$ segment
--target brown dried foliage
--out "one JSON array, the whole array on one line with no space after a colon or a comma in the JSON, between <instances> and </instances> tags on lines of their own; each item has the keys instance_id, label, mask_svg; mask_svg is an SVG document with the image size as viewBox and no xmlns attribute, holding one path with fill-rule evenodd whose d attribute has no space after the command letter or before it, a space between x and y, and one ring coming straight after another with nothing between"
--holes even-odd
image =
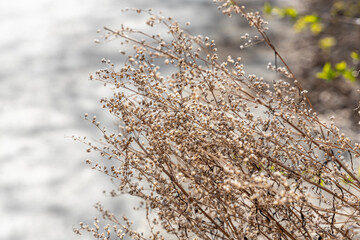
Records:
<instances>
[{"instance_id":1,"label":"brown dried foliage","mask_svg":"<svg viewBox=\"0 0 360 240\"><path fill-rule=\"evenodd\" d=\"M95 118L89 120L102 132L104 145L99 147L78 138L89 145L88 151L94 150L114 162L111 168L86 160L92 167L119 181L119 187L111 193L115 196L124 193L141 198L149 222L150 236L147 238L131 229L131 222L125 217L123 223L101 206L97 206L105 218L116 226L107 225L102 234L96 218L94 228L82 223L76 232L89 231L98 239L121 239L127 235L135 239L164 239L162 233L170 234L179 239L354 239L359 231L360 183L352 166L354 160L359 157L360 147L342 135L333 123L326 124L319 120L294 76L286 64L284 68L273 69L282 73L296 84L281 80L268 81L254 75L246 75L240 58L234 60L229 56L227 61L219 63L214 42L203 36L193 36L182 30L176 21L141 10L135 10L139 13L149 14L148 26L164 25L173 40L167 41L159 35L154 36L122 26L118 31L105 28L107 32L105 39L120 38L125 43L133 43L135 52L118 71L110 61L105 61L109 68L97 71L93 78L114 86L114 96L100 100L104 106L119 122L121 133L106 131ZM257 13L248 13L233 1L225 1L221 8L225 14L239 14L258 30L263 39L282 60L265 33L265 23ZM160 72L158 64L159 58L172 72L164 77ZM150 212L156 213L153 221Z\"/></svg>"}]
</instances>

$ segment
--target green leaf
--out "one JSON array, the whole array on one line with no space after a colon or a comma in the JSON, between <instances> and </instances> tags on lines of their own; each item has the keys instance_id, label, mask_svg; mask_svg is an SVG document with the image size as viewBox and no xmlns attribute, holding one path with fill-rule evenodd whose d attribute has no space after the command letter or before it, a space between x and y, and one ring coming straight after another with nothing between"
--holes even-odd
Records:
<instances>
[{"instance_id":1,"label":"green leaf","mask_svg":"<svg viewBox=\"0 0 360 240\"><path fill-rule=\"evenodd\" d=\"M327 72L326 73L332 70L332 67L330 62L326 62L324 66L323 67L323 72Z\"/></svg>"},{"instance_id":2,"label":"green leaf","mask_svg":"<svg viewBox=\"0 0 360 240\"><path fill-rule=\"evenodd\" d=\"M272 7L270 3L269 2L265 2L264 7L264 11L265 13L270 15L272 12Z\"/></svg>"},{"instance_id":3,"label":"green leaf","mask_svg":"<svg viewBox=\"0 0 360 240\"><path fill-rule=\"evenodd\" d=\"M235 5L235 4L234 0L229 0L228 3L229 6Z\"/></svg>"},{"instance_id":4,"label":"green leaf","mask_svg":"<svg viewBox=\"0 0 360 240\"><path fill-rule=\"evenodd\" d=\"M304 30L305 27L306 29L307 23L304 19L304 17L300 17L295 23L293 27L297 32L300 32Z\"/></svg>"},{"instance_id":5,"label":"green leaf","mask_svg":"<svg viewBox=\"0 0 360 240\"><path fill-rule=\"evenodd\" d=\"M344 72L346 69L347 65L345 61L341 61L343 62L340 62L335 65L335 69L339 71L340 72Z\"/></svg>"},{"instance_id":6,"label":"green leaf","mask_svg":"<svg viewBox=\"0 0 360 240\"><path fill-rule=\"evenodd\" d=\"M298 16L298 11L297 13L296 9L290 7L286 7L288 8L285 8L285 14L286 16L290 16L291 18L296 19Z\"/></svg>"},{"instance_id":7,"label":"green leaf","mask_svg":"<svg viewBox=\"0 0 360 240\"><path fill-rule=\"evenodd\" d=\"M335 38L331 37L325 37L321 39L320 39L318 43L320 48L324 50L327 50L334 46L336 43L336 42Z\"/></svg>"},{"instance_id":8,"label":"green leaf","mask_svg":"<svg viewBox=\"0 0 360 240\"><path fill-rule=\"evenodd\" d=\"M295 23L294 25L294 29L299 32L303 30L308 26L310 25L310 27L311 31L315 34L319 34L322 31L323 27L323 25L318 21L320 20L318 16L314 15L306 15L299 18L298 19Z\"/></svg>"},{"instance_id":9,"label":"green leaf","mask_svg":"<svg viewBox=\"0 0 360 240\"><path fill-rule=\"evenodd\" d=\"M355 82L356 80L355 76L353 74L353 69L346 69L346 71L341 74L344 76L344 77L352 82Z\"/></svg>"},{"instance_id":10,"label":"green leaf","mask_svg":"<svg viewBox=\"0 0 360 240\"><path fill-rule=\"evenodd\" d=\"M353 183L354 181L354 179L348 174L346 174L344 181L346 183Z\"/></svg>"},{"instance_id":11,"label":"green leaf","mask_svg":"<svg viewBox=\"0 0 360 240\"><path fill-rule=\"evenodd\" d=\"M330 82L331 81L338 76L338 73L333 70L330 62L326 62L323 68L322 72L318 72L316 75L316 77L320 79L324 79Z\"/></svg>"},{"instance_id":12,"label":"green leaf","mask_svg":"<svg viewBox=\"0 0 360 240\"><path fill-rule=\"evenodd\" d=\"M321 23L315 22L316 23L312 23L311 26L311 31L316 35L322 32L323 28L323 25Z\"/></svg>"},{"instance_id":13,"label":"green leaf","mask_svg":"<svg viewBox=\"0 0 360 240\"><path fill-rule=\"evenodd\" d=\"M353 51L352 53L351 51L351 58L355 60L359 60L360 58L359 54L357 52Z\"/></svg>"},{"instance_id":14,"label":"green leaf","mask_svg":"<svg viewBox=\"0 0 360 240\"><path fill-rule=\"evenodd\" d=\"M307 15L303 17L305 22L308 23L316 23L320 20L319 19L316 15Z\"/></svg>"},{"instance_id":15,"label":"green leaf","mask_svg":"<svg viewBox=\"0 0 360 240\"><path fill-rule=\"evenodd\" d=\"M273 15L277 15L281 18L283 18L285 16L284 11L282 8L278 7L273 7L271 11L271 12Z\"/></svg>"},{"instance_id":16,"label":"green leaf","mask_svg":"<svg viewBox=\"0 0 360 240\"><path fill-rule=\"evenodd\" d=\"M329 79L328 75L326 73L322 72L318 72L316 75L317 78L322 79L329 81L333 80L331 79Z\"/></svg>"}]
</instances>

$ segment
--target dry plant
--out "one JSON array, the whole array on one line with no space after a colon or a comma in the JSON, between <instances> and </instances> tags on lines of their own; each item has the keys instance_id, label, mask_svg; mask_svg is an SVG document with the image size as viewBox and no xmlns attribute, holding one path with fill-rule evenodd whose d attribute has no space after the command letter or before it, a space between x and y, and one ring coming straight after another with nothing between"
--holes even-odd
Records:
<instances>
[{"instance_id":1,"label":"dry plant","mask_svg":"<svg viewBox=\"0 0 360 240\"><path fill-rule=\"evenodd\" d=\"M82 138L76 139L89 145L88 151L96 151L113 162L112 167L86 160L91 167L113 178L118 185L111 195L128 194L140 198L149 224L149 236L145 237L131 229L132 223L125 216L121 221L112 213L97 205L104 218L112 223L101 228L97 219L92 227L83 223L74 232L91 232L96 239L122 239L126 236L138 239L357 239L360 225L360 182L352 162L360 156L360 146L349 141L332 122L326 124L319 119L291 71L269 40L266 34L266 23L257 12L246 12L244 7L233 1L222 1L220 8L226 15L237 14L246 19L259 33L259 37L251 37L247 34L242 38L250 44L252 40L261 39L273 49L276 57L283 62L284 67L268 66L284 75L289 81L280 80L268 81L254 75L246 75L240 58L234 60L230 55L225 62L219 62L215 43L206 37L189 35L176 21L148 11L138 9L132 11L150 15L147 24L151 26L166 26L167 36L152 35L123 26L117 30L106 28L106 39L122 38L121 42L134 44L134 54L130 55L126 64L117 70L111 61L103 60L109 67L98 71L92 77L114 87L114 96L101 99L102 104L119 122L120 131L107 131L95 118L84 116L103 133L102 144L97 146ZM171 73L164 76L160 73L160 60Z\"/></svg>"}]
</instances>

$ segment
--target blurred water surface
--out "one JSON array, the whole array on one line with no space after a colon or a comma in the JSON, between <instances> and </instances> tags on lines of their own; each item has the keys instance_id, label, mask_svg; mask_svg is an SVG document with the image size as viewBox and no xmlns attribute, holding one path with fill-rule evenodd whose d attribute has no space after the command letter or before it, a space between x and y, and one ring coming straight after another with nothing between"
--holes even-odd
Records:
<instances>
[{"instance_id":1,"label":"blurred water surface","mask_svg":"<svg viewBox=\"0 0 360 240\"><path fill-rule=\"evenodd\" d=\"M132 209L127 198L111 199L102 194L103 189L111 190L112 186L107 177L88 168L83 161L90 156L84 152L85 146L71 140L68 136L96 136L96 130L80 118L84 113L95 114L101 119L109 116L100 110L98 99L111 93L98 82L88 81L88 74L101 67L100 59L104 57L117 60L119 56L116 44L105 44L95 45L93 41L97 36L96 29L106 26L117 28L122 23L143 26L142 17L121 14L120 9L127 7L153 8L155 12L162 9L165 15L170 15L184 22L189 21L193 23L191 29L193 33L215 36L219 30L228 27L225 19L210 0L148 0L105 0L101 1L89 0L36 0L30 1L0 1L0 86L0 240L79 239L72 233L72 226L81 221L90 221L97 213L92 206L100 200L108 209L129 215ZM263 68L265 60L258 56L259 63ZM229 34L239 34L237 30ZM141 220L137 227L142 228Z\"/></svg>"}]
</instances>

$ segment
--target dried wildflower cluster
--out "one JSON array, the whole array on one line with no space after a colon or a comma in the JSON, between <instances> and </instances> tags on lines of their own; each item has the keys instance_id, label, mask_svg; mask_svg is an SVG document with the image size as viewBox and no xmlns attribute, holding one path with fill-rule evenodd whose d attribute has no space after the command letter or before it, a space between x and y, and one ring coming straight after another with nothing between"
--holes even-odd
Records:
<instances>
[{"instance_id":1,"label":"dried wildflower cluster","mask_svg":"<svg viewBox=\"0 0 360 240\"><path fill-rule=\"evenodd\" d=\"M107 29L106 39L119 38L125 43L133 43L134 52L123 67L116 69L114 64L105 59L108 68L97 71L92 77L114 87L114 96L100 100L103 106L118 120L120 131L112 132L104 128L96 119L86 116L103 134L103 147L89 143L88 151L95 150L114 163L110 168L87 160L88 164L118 181L119 187L111 193L115 196L124 193L139 197L142 201L151 232L149 239L163 239L162 233L170 234L179 239L355 239L360 227L360 182L352 166L353 162L360 154L360 145L351 143L333 124L327 125L320 121L307 102L306 92L294 84L281 80L268 81L254 75L246 75L240 58L234 59L230 56L223 62L219 62L215 43L206 37L191 35L184 31L176 21L142 10L134 10L150 16L147 23L151 27L160 24L168 29L168 36L152 35L123 26L118 30ZM78 229L91 232L99 239L122 239L126 234L135 239L148 239L142 235L131 230L129 219L122 223L111 213L98 206L104 217L114 223L115 227L105 226L105 232L100 234L97 219L93 228L83 224ZM247 13L233 1L227 1L222 7L225 14L240 13L264 36L265 32L264 22L257 13ZM277 70L293 78L291 71L286 66ZM164 76L160 71L160 60L170 73ZM166 40L171 35L171 41ZM150 212L156 215L154 219Z\"/></svg>"}]
</instances>

